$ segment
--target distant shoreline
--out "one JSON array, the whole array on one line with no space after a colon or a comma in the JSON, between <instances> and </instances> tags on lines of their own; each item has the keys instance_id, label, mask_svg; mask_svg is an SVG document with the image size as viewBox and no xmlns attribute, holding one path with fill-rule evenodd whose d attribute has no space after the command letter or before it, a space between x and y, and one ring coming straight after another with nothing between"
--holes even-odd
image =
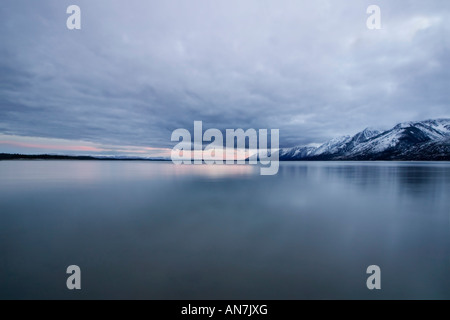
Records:
<instances>
[{"instance_id":1,"label":"distant shoreline","mask_svg":"<svg viewBox=\"0 0 450 320\"><path fill-rule=\"evenodd\" d=\"M134 157L126 158L103 157L87 156L56 155L42 154L29 155L21 154L16 154L0 153L0 161L5 160L72 160L95 161L154 161L171 162L171 159L145 158L138 158ZM353 160L337 159L293 159L284 159L278 161L283 162L314 162L318 161L323 162L379 162L383 161L390 162L404 162L402 161L411 162L449 162L450 159L413 159L415 160L407 159L363 159L359 160L351 159Z\"/></svg>"},{"instance_id":2,"label":"distant shoreline","mask_svg":"<svg viewBox=\"0 0 450 320\"><path fill-rule=\"evenodd\" d=\"M33 155L17 154L0 153L0 161L3 160L85 160L116 161L171 161L170 159L146 158L126 157L122 158L108 157L82 156L60 155L38 154Z\"/></svg>"}]
</instances>

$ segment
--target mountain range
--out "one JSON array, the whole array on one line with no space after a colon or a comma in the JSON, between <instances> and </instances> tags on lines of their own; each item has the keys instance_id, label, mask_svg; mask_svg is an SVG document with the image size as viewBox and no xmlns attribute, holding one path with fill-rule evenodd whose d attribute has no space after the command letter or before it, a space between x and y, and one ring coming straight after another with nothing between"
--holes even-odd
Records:
<instances>
[{"instance_id":1,"label":"mountain range","mask_svg":"<svg viewBox=\"0 0 450 320\"><path fill-rule=\"evenodd\" d=\"M383 131L367 128L352 136L344 136L332 139L316 147L308 145L289 148L280 148L278 157L281 161L312 160L373 160L422 161L450 161L450 119L433 119L435 120L416 121L400 123L388 130ZM86 156L55 155L47 154L29 155L0 153L0 160L35 160L39 159L46 160L146 160L167 161L171 158L149 158L118 156L96 156L92 155Z\"/></svg>"},{"instance_id":2,"label":"mountain range","mask_svg":"<svg viewBox=\"0 0 450 320\"><path fill-rule=\"evenodd\" d=\"M418 161L441 160L450 160L450 119L436 119L432 120L418 121L400 123L388 130L382 131L368 128L352 136L344 136L330 140L317 147L307 146L302 146L280 149L279 155L281 160L287 161L292 160L414 160Z\"/></svg>"}]
</instances>

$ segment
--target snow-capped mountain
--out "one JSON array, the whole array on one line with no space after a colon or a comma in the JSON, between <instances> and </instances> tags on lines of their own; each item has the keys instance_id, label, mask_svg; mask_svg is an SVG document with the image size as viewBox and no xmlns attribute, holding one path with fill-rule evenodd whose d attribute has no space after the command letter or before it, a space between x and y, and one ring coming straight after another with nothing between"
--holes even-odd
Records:
<instances>
[{"instance_id":1,"label":"snow-capped mountain","mask_svg":"<svg viewBox=\"0 0 450 320\"><path fill-rule=\"evenodd\" d=\"M356 144L364 142L380 134L382 132L380 131L375 129L367 128L353 136L352 141Z\"/></svg>"},{"instance_id":2,"label":"snow-capped mountain","mask_svg":"<svg viewBox=\"0 0 450 320\"><path fill-rule=\"evenodd\" d=\"M311 153L316 149L315 147L307 146L299 146L301 147L288 148L280 149L280 157L293 158L305 158L311 156Z\"/></svg>"},{"instance_id":3,"label":"snow-capped mountain","mask_svg":"<svg viewBox=\"0 0 450 320\"><path fill-rule=\"evenodd\" d=\"M333 139L323 144L316 148L312 147L298 147L280 150L280 159L283 160L450 160L450 119L437 119L414 122L407 122L398 124L390 130L380 131L368 128L358 133L352 137L348 136Z\"/></svg>"},{"instance_id":4,"label":"snow-capped mountain","mask_svg":"<svg viewBox=\"0 0 450 320\"><path fill-rule=\"evenodd\" d=\"M341 137L332 139L318 147L312 152L314 156L325 155L329 155L336 154L341 152L345 152L347 144L349 143L352 137L348 136L343 136Z\"/></svg>"}]
</instances>

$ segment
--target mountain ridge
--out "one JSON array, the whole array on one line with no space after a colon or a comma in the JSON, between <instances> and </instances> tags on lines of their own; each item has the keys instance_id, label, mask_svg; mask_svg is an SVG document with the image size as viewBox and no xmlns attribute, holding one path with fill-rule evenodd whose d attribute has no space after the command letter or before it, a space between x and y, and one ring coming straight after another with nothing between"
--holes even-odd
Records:
<instances>
[{"instance_id":1,"label":"mountain ridge","mask_svg":"<svg viewBox=\"0 0 450 320\"><path fill-rule=\"evenodd\" d=\"M346 161L372 161L381 160L404 161L450 161L450 118L440 118L420 121L410 121L399 123L390 129L383 131L371 128L366 128L352 136L345 136L334 138L318 146L306 145L279 149L279 160L284 161L323 161L327 160ZM137 160L160 161L171 161L167 158L153 158L118 156L70 155L42 154L16 154L0 153L0 160L113 160L132 161Z\"/></svg>"},{"instance_id":2,"label":"mountain ridge","mask_svg":"<svg viewBox=\"0 0 450 320\"><path fill-rule=\"evenodd\" d=\"M300 146L292 148L281 148L279 154L280 160L288 161L297 160L419 160L450 160L450 119L443 118L418 121L411 121L399 123L392 128L384 131L368 128L352 136L345 136L332 139L316 147L306 146Z\"/></svg>"}]
</instances>

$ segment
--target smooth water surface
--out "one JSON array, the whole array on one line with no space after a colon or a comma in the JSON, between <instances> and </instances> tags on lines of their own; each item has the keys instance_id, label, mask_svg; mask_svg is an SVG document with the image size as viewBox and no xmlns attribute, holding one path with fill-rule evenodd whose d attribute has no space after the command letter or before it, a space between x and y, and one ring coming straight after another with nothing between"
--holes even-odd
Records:
<instances>
[{"instance_id":1,"label":"smooth water surface","mask_svg":"<svg viewBox=\"0 0 450 320\"><path fill-rule=\"evenodd\" d=\"M220 166L176 166L169 162L119 161L0 161L0 299L136 298L141 299L263 299L346 298L357 299L424 298L450 299L450 163L398 162L283 162L276 176L259 176L259 167L246 165ZM73 264L81 267L83 289L70 292L66 287L66 267ZM366 286L366 268L373 263L381 268L381 290L368 290Z\"/></svg>"}]
</instances>

